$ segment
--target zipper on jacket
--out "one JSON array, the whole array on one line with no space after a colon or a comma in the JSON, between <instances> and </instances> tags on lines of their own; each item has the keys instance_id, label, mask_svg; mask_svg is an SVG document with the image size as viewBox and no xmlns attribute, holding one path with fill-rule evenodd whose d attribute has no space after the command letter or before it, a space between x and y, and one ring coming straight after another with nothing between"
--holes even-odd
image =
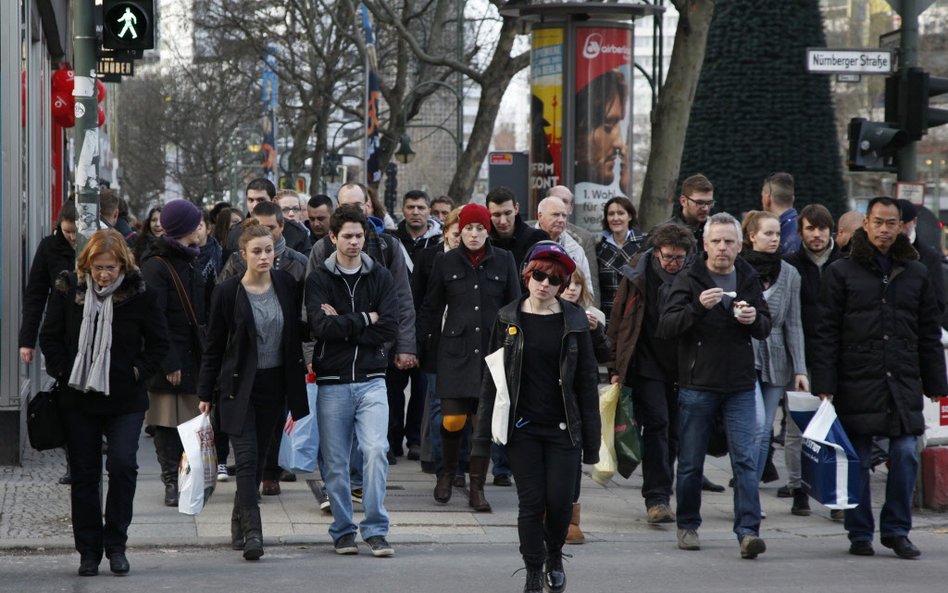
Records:
<instances>
[{"instance_id":1,"label":"zipper on jacket","mask_svg":"<svg viewBox=\"0 0 948 593\"><path fill-rule=\"evenodd\" d=\"M343 278L343 282L346 287L350 297L350 305L353 312L355 312L355 307L354 296L356 287L361 280L361 272L350 290L348 283ZM353 383L356 379L356 363L359 353L359 345L356 343L351 369L351 375Z\"/></svg>"}]
</instances>

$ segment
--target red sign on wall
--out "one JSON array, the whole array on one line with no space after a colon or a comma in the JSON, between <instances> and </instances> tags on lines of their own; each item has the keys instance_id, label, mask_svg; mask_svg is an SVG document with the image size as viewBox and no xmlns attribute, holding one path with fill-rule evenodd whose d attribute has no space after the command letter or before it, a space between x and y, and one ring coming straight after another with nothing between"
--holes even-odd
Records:
<instances>
[{"instance_id":1,"label":"red sign on wall","mask_svg":"<svg viewBox=\"0 0 948 593\"><path fill-rule=\"evenodd\" d=\"M940 410L940 425L944 426L948 426L948 397L942 397L939 402Z\"/></svg>"}]
</instances>

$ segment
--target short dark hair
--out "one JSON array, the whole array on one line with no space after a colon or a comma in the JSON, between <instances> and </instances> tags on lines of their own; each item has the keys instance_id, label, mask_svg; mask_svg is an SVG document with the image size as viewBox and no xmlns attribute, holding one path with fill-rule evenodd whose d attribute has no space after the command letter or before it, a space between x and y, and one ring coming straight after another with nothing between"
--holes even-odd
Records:
<instances>
[{"instance_id":1,"label":"short dark hair","mask_svg":"<svg viewBox=\"0 0 948 593\"><path fill-rule=\"evenodd\" d=\"M827 228L831 230L835 227L832 215L826 207L821 204L809 204L801 210L798 216L798 233L802 234L805 220L817 228Z\"/></svg>"},{"instance_id":2,"label":"short dark hair","mask_svg":"<svg viewBox=\"0 0 948 593\"><path fill-rule=\"evenodd\" d=\"M255 205L251 213L252 216L273 216L276 218L276 222L282 226L284 223L284 218L281 207L275 202L261 202Z\"/></svg>"},{"instance_id":3,"label":"short dark hair","mask_svg":"<svg viewBox=\"0 0 948 593\"><path fill-rule=\"evenodd\" d=\"M414 201L419 200L424 200L426 205L430 207L431 203L430 198L427 193L422 190L411 190L406 192L403 198L403 204L410 200Z\"/></svg>"},{"instance_id":4,"label":"short dark hair","mask_svg":"<svg viewBox=\"0 0 948 593\"><path fill-rule=\"evenodd\" d=\"M100 215L105 216L109 216L119 210L119 198L112 189L101 189L99 193L99 201Z\"/></svg>"},{"instance_id":5,"label":"short dark hair","mask_svg":"<svg viewBox=\"0 0 948 593\"><path fill-rule=\"evenodd\" d=\"M682 182L681 193L683 195L689 197L696 192L713 192L713 186L708 178L702 174L699 173L688 177Z\"/></svg>"},{"instance_id":6,"label":"short dark hair","mask_svg":"<svg viewBox=\"0 0 948 593\"><path fill-rule=\"evenodd\" d=\"M210 209L210 219L216 223L218 215L223 209L231 207L229 202L222 201L217 203Z\"/></svg>"},{"instance_id":7,"label":"short dark hair","mask_svg":"<svg viewBox=\"0 0 948 593\"><path fill-rule=\"evenodd\" d=\"M493 203L499 205L512 200L516 205L516 196L512 190L505 186L499 186L489 191L486 197L486 203Z\"/></svg>"},{"instance_id":8,"label":"short dark hair","mask_svg":"<svg viewBox=\"0 0 948 593\"><path fill-rule=\"evenodd\" d=\"M778 205L782 207L791 207L794 202L794 189L795 185L793 176L789 173L783 172L773 172L765 178L764 183L769 186L769 192L772 200Z\"/></svg>"},{"instance_id":9,"label":"short dark hair","mask_svg":"<svg viewBox=\"0 0 948 593\"><path fill-rule=\"evenodd\" d=\"M442 195L437 197L432 200L430 206L433 206L438 203L443 203L447 205L452 211L455 207L455 203L450 197L445 195Z\"/></svg>"},{"instance_id":10,"label":"short dark hair","mask_svg":"<svg viewBox=\"0 0 948 593\"><path fill-rule=\"evenodd\" d=\"M603 230L609 230L608 218L608 214L609 207L613 204L618 204L629 213L628 229L638 225L637 212L634 206L630 200L623 196L614 196L607 201L604 207L603 213L602 226Z\"/></svg>"},{"instance_id":11,"label":"short dark hair","mask_svg":"<svg viewBox=\"0 0 948 593\"><path fill-rule=\"evenodd\" d=\"M276 194L276 188L272 182L266 178L260 177L254 179L248 183L245 192L252 190L262 190L266 192L272 202Z\"/></svg>"},{"instance_id":12,"label":"short dark hair","mask_svg":"<svg viewBox=\"0 0 948 593\"><path fill-rule=\"evenodd\" d=\"M665 223L655 228L650 235L651 244L656 250L666 246L671 247L678 247L684 249L686 253L690 253L695 249L696 241L693 232L686 226L676 223Z\"/></svg>"},{"instance_id":13,"label":"short dark hair","mask_svg":"<svg viewBox=\"0 0 948 593\"><path fill-rule=\"evenodd\" d=\"M307 205L310 208L318 208L325 205L330 212L333 210L333 200L328 195L322 194L318 194L313 196L308 200Z\"/></svg>"},{"instance_id":14,"label":"short dark hair","mask_svg":"<svg viewBox=\"0 0 948 593\"><path fill-rule=\"evenodd\" d=\"M64 221L75 223L77 219L77 210L74 201L70 199L64 202L60 211L58 218L58 222L60 223Z\"/></svg>"},{"instance_id":15,"label":"short dark hair","mask_svg":"<svg viewBox=\"0 0 948 593\"><path fill-rule=\"evenodd\" d=\"M887 196L878 196L871 199L867 205L866 216L869 215L875 205L880 204L884 206L894 206L898 210L900 219L901 221L901 213L902 209L896 200Z\"/></svg>"},{"instance_id":16,"label":"short dark hair","mask_svg":"<svg viewBox=\"0 0 948 593\"><path fill-rule=\"evenodd\" d=\"M365 231L367 227L367 218L362 209L353 204L346 204L340 206L335 209L330 219L330 232L334 235L338 235L345 223L354 222L360 224Z\"/></svg>"}]
</instances>

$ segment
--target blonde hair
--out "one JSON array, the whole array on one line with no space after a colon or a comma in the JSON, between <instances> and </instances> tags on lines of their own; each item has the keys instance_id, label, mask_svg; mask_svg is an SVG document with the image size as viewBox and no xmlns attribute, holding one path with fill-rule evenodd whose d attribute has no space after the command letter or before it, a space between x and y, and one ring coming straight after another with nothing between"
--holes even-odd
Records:
<instances>
[{"instance_id":1,"label":"blonde hair","mask_svg":"<svg viewBox=\"0 0 948 593\"><path fill-rule=\"evenodd\" d=\"M445 231L451 226L455 224L459 224L459 219L461 211L463 206L452 209L446 218L444 222L442 227Z\"/></svg>"},{"instance_id":2,"label":"blonde hair","mask_svg":"<svg viewBox=\"0 0 948 593\"><path fill-rule=\"evenodd\" d=\"M751 210L745 217L741 226L741 230L743 237L742 246L747 249L752 249L750 234L756 234L759 230L763 220L768 219L776 220L779 225L779 217L767 211Z\"/></svg>"},{"instance_id":3,"label":"blonde hair","mask_svg":"<svg viewBox=\"0 0 948 593\"><path fill-rule=\"evenodd\" d=\"M593 300L586 283L585 273L577 266L572 275L570 281L578 283L580 287L580 293L578 299L577 304L584 309L588 308L592 304Z\"/></svg>"},{"instance_id":4,"label":"blonde hair","mask_svg":"<svg viewBox=\"0 0 948 593\"><path fill-rule=\"evenodd\" d=\"M85 275L90 273L93 259L100 255L111 255L120 263L123 273L138 269L134 257L123 236L113 229L103 229L95 232L77 257L76 262L76 268L77 276L80 281L85 279Z\"/></svg>"}]
</instances>

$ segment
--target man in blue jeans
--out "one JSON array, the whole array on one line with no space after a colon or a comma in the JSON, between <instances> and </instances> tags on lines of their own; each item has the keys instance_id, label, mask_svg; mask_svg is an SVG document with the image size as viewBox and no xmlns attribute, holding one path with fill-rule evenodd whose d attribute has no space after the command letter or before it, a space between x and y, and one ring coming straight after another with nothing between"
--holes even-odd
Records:
<instances>
[{"instance_id":1,"label":"man in blue jeans","mask_svg":"<svg viewBox=\"0 0 948 593\"><path fill-rule=\"evenodd\" d=\"M922 552L907 538L912 525L912 498L919 462L915 438L924 432L923 393L936 400L948 393L940 324L942 312L926 267L918 261L918 254L901 230L900 206L890 197L874 197L869 203L863 226L852 233L850 256L832 263L823 274L819 339L814 346L813 391L823 399L831 397L838 415L860 458L860 490L858 507L845 512L844 524L850 540L851 555L873 556L874 517L872 511L869 476L873 436L889 438L889 466L884 504L880 516L880 543L905 560L918 557Z\"/></svg>"},{"instance_id":2,"label":"man in blue jeans","mask_svg":"<svg viewBox=\"0 0 948 593\"><path fill-rule=\"evenodd\" d=\"M361 535L375 557L391 556L395 553L386 539L390 520L383 504L387 479L388 424L389 412L384 378L388 361L385 345L395 339L398 320L398 301L392 298L393 280L387 269L362 252L368 219L357 206L342 205L331 214L329 238L337 250L315 268L306 280L306 307L315 342L313 361L318 383L317 412L321 454L326 471L323 476L334 520L329 529L337 554L358 554L355 536L357 528L353 521L350 476L350 456L353 439L357 439L362 458L364 518L360 525Z\"/></svg>"},{"instance_id":3,"label":"man in blue jeans","mask_svg":"<svg viewBox=\"0 0 948 593\"><path fill-rule=\"evenodd\" d=\"M734 531L739 539L741 558L752 559L767 550L764 540L759 537L760 510L756 464L756 378L752 338L765 339L770 332L771 320L756 271L738 256L741 246L741 226L730 214L720 213L710 217L705 224L703 235L706 259L697 261L675 278L658 324L657 335L665 339L678 338L679 430L679 458L676 489L677 504L678 548L685 550L701 549L697 532L700 526L701 480L710 433L717 413L723 417L728 437L728 449L734 475Z\"/></svg>"}]
</instances>

